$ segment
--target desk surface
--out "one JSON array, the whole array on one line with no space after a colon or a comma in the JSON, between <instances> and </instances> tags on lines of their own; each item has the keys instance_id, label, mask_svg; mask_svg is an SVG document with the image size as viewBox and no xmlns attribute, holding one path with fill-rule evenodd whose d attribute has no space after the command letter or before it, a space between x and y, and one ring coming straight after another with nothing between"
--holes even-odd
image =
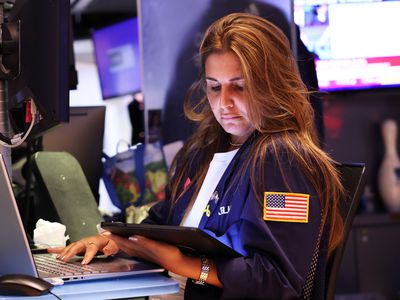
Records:
<instances>
[{"instance_id":1,"label":"desk surface","mask_svg":"<svg viewBox=\"0 0 400 300\"><path fill-rule=\"evenodd\" d=\"M144 275L140 275L108 279L93 280L74 282L70 282L60 286L56 286L52 289L52 293L55 294L62 299L91 299L95 300L104 299L112 299L121 298L140 297L153 295L177 293L179 290L179 284L174 280L159 274L148 274ZM57 298L50 294L47 294L42 296L29 297L29 299L36 300L53 300ZM4 296L0 295L0 300L15 300L25 298L21 296Z\"/></svg>"}]
</instances>

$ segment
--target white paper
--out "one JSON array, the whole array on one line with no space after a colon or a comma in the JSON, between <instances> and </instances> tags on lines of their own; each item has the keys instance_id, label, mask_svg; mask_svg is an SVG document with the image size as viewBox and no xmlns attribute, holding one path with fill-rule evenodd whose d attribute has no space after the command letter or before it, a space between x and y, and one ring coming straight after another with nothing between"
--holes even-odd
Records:
<instances>
[{"instance_id":1,"label":"white paper","mask_svg":"<svg viewBox=\"0 0 400 300\"><path fill-rule=\"evenodd\" d=\"M69 238L69 236L65 236L66 226L62 224L55 222L51 222L41 219L39 219L36 224L36 228L34 230L33 234L33 238L35 245L39 246L58 247L66 247L66 242Z\"/></svg>"}]
</instances>

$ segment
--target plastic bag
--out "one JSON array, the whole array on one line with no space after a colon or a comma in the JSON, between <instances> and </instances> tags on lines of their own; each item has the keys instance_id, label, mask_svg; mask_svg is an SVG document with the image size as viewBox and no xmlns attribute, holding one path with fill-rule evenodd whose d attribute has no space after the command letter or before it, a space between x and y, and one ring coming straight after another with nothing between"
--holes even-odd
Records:
<instances>
[{"instance_id":1,"label":"plastic bag","mask_svg":"<svg viewBox=\"0 0 400 300\"><path fill-rule=\"evenodd\" d=\"M104 159L103 164L103 173L102 177L111 200L113 204L124 212L129 223L139 223L145 216L150 206L157 202L165 199L165 190L167 183L167 169L160 142L149 144L138 144L134 146L128 145L128 149L122 152L117 151L116 155L112 157L103 154Z\"/></svg>"}]
</instances>

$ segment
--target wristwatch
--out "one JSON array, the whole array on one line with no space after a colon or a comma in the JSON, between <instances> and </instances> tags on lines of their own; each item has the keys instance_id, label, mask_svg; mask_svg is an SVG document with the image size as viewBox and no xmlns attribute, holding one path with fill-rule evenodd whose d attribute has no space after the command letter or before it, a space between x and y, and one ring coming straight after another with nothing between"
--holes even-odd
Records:
<instances>
[{"instance_id":1,"label":"wristwatch","mask_svg":"<svg viewBox=\"0 0 400 300\"><path fill-rule=\"evenodd\" d=\"M197 284L204 285L208 277L208 276L210 269L209 263L208 259L204 256L202 256L200 257L201 261L201 272L198 280L193 283Z\"/></svg>"}]
</instances>

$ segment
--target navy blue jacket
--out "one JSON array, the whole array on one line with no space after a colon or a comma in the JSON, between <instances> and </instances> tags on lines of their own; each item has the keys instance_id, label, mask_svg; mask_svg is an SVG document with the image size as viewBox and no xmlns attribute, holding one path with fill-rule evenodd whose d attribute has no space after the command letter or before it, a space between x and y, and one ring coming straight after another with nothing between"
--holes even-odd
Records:
<instances>
[{"instance_id":1,"label":"navy blue jacket","mask_svg":"<svg viewBox=\"0 0 400 300\"><path fill-rule=\"evenodd\" d=\"M314 189L301 170L295 160L289 158L283 150L279 163L274 155L269 155L264 163L265 167L264 181L261 185L263 190L255 194L250 184L250 174L248 169L244 175L239 172L255 140L250 138L239 150L227 168L216 188L198 226L244 255L237 258L213 258L216 265L218 277L223 285L223 290L209 285L196 285L189 279L185 292L185 299L301 299L303 287L310 269L313 255L316 249L321 220L321 206ZM289 192L309 195L308 223L274 221L263 220L263 206L264 192ZM195 188L194 184L185 191L174 206L168 199L159 203L152 208L145 222L150 223L177 225L181 222ZM326 251L322 251L317 269L319 283L314 285L318 289L317 294L321 294L323 290ZM327 244L323 240L322 245Z\"/></svg>"}]
</instances>

